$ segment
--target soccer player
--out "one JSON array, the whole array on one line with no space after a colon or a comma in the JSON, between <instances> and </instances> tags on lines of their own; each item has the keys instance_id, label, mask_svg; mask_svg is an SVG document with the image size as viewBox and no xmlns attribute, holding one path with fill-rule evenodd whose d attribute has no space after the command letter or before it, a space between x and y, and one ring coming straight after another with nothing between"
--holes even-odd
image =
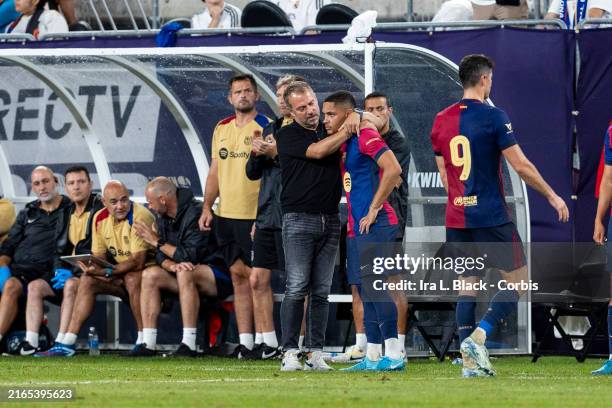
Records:
<instances>
[{"instance_id":1,"label":"soccer player","mask_svg":"<svg viewBox=\"0 0 612 408\"><path fill-rule=\"evenodd\" d=\"M290 84L286 89L283 96L295 122L278 131L277 145L281 167L281 204L283 215L282 231L287 277L285 296L281 307L282 345L285 352L281 367L282 371L310 370L325 371L332 369L325 363L321 352L324 345L329 305L327 300L331 286L340 233L340 224L338 213L341 190L340 155L339 148L359 128L360 118L357 113L351 114L336 134L328 135L320 119L320 111L316 95L307 83L298 81ZM298 341L303 314L303 302L308 294L309 308L307 323L307 343L308 358L303 367ZM371 115L373 122L381 122Z\"/></svg>"},{"instance_id":2,"label":"soccer player","mask_svg":"<svg viewBox=\"0 0 612 408\"><path fill-rule=\"evenodd\" d=\"M393 113L393 109L390 104L387 95L381 92L373 92L365 97L365 111L369 112L383 121L383 128L379 131L385 143L395 156L402 170L401 181L398 188L393 189L387 200L393 208L398 219L398 224L396 242L402 242L405 230L407 214L408 176L411 152L406 139L395 129L391 125L390 120ZM353 315L355 323L356 339L356 344L348 348L344 354L333 359L334 362L347 362L364 359L367 342L363 320L363 306L358 287L358 282L348 281L351 287L353 302ZM408 302L404 292L393 290L390 294L397 307L398 339L403 349L404 348L407 325ZM358 277L358 275L351 275L351 277ZM389 277L392 281L395 277Z\"/></svg>"},{"instance_id":3,"label":"soccer player","mask_svg":"<svg viewBox=\"0 0 612 408\"><path fill-rule=\"evenodd\" d=\"M343 169L343 183L348 206L347 249L347 271L355 285L361 292L361 262L367 262L366 250L377 244L389 244L394 242L397 236L398 220L394 210L386 200L400 180L401 168L395 156L385 143L374 126L364 120L360 126L359 136L353 134L342 148L345 153ZM402 370L405 366L397 332L397 310L388 293L377 294L373 300L373 290L369 290L363 301L364 316L363 320L367 338L366 358L346 371L379 370ZM355 101L352 95L344 90L328 95L323 104L324 125L328 134L335 134L355 108ZM381 358L383 338L385 342L385 356Z\"/></svg>"},{"instance_id":4,"label":"soccer player","mask_svg":"<svg viewBox=\"0 0 612 408\"><path fill-rule=\"evenodd\" d=\"M42 166L34 168L31 174L32 192L37 196L36 200L28 203L24 209L20 211L15 222L11 228L7 237L0 247L0 341L10 328L18 312L18 301L20 297L26 294L29 283L43 278L50 286L51 282L55 245L54 238L58 219L64 208L69 205L69 199L57 192L57 178L49 168ZM38 333L26 332L26 340L31 343L35 343Z\"/></svg>"},{"instance_id":5,"label":"soccer player","mask_svg":"<svg viewBox=\"0 0 612 408\"><path fill-rule=\"evenodd\" d=\"M50 282L42 278L34 280L28 284L26 310L26 329L28 334L28 339L20 344L20 355L30 355L35 353L38 347L38 335L43 315L43 303L45 299L57 304L61 304L60 313L60 324L55 342L61 342L69 324L78 287L80 268L71 267L60 259L61 256L91 253L91 226L94 213L103 207L100 196L91 193L93 185L88 170L81 166L69 167L64 174L65 180L65 190L71 202L59 215L57 223L56 233L54 241L56 245L54 267L55 274Z\"/></svg>"},{"instance_id":6,"label":"soccer player","mask_svg":"<svg viewBox=\"0 0 612 408\"><path fill-rule=\"evenodd\" d=\"M568 222L569 214L566 204L543 179L536 168L525 156L516 141L510 120L504 111L486 104L492 87L493 62L485 55L468 55L462 59L459 68L459 76L464 89L463 99L437 114L431 134L436 163L448 195L446 211L446 241L453 244L462 243L502 243L498 246L490 245L494 253L488 259L490 265L502 270L502 278L511 283L525 282L527 278L527 269L519 235L510 218L503 191L500 159L502 155L526 183L544 196L557 213L559 221ZM496 375L489 360L485 342L500 321L512 311L523 291L511 290L501 290L494 295L487 312L474 330L475 291L460 291L456 311L463 361L463 377ZM459 279L475 284L479 277L467 272Z\"/></svg>"},{"instance_id":7,"label":"soccer player","mask_svg":"<svg viewBox=\"0 0 612 408\"><path fill-rule=\"evenodd\" d=\"M154 249L137 235L133 224L138 221L151 226L155 220L150 211L140 204L132 202L127 187L119 181L109 181L103 189L103 201L105 208L95 213L92 228L92 252L94 256L105 259L115 265L111 268L105 268L93 263L89 264L79 263L82 272L73 311L67 331L62 341L46 352L34 354L39 357L70 357L74 355L77 336L82 326L93 311L97 294L108 294L128 300L139 332L143 329L140 307L141 277L142 271L145 267L154 263ZM142 343L142 339L137 339L137 345ZM136 346L132 351L138 350Z\"/></svg>"},{"instance_id":8,"label":"soccer player","mask_svg":"<svg viewBox=\"0 0 612 408\"><path fill-rule=\"evenodd\" d=\"M235 114L219 122L214 131L212 141L211 163L206 183L203 208L199 223L201 230L210 230L213 222L213 204L218 196L219 202L215 212L215 230L218 244L223 247L233 242L237 245L237 253L226 257L231 265L230 270L234 287L234 301L240 344L234 352L239 359L254 347L253 328L253 302L250 284L252 240L250 234L257 212L257 204L260 182L251 180L246 175L245 168L252 149L252 142L256 134L261 134L262 130L270 122L268 118L256 111L256 103L259 98L256 82L250 74L234 76L230 81L228 100L235 110Z\"/></svg>"},{"instance_id":9,"label":"soccer player","mask_svg":"<svg viewBox=\"0 0 612 408\"><path fill-rule=\"evenodd\" d=\"M610 252L612 249L612 243L605 243L605 229L603 222L606 213L610 212L610 205L612 202L612 120L607 130L604 141L604 159L605 163L599 191L597 211L594 223L594 233L593 237L594 241L600 245L607 244L608 260L608 270L612 269L612 256ZM608 305L608 313L607 318L609 342L609 358L602 367L596 370L592 371L592 375L612 375L612 297ZM612 215L608 224L608 235L612 230ZM611 291L612 289L612 273L611 275Z\"/></svg>"},{"instance_id":10,"label":"soccer player","mask_svg":"<svg viewBox=\"0 0 612 408\"><path fill-rule=\"evenodd\" d=\"M282 216L280 200L281 184L281 173L275 137L278 131L283 127L293 122L290 112L283 100L283 92L289 84L296 81L304 81L303 78L293 75L287 75L280 78L276 85L276 93L278 105L282 116L268 125L264 130L262 136L253 139L253 148L246 166L247 177L251 180L261 180L258 201L258 206L253 243L253 268L250 279L253 296L255 324L257 331L254 349L244 357L251 359L267 359L276 357L278 353L278 341L275 330L273 316L273 294L270 284L271 270L284 270L285 265L281 231L282 225Z\"/></svg>"},{"instance_id":11,"label":"soccer player","mask_svg":"<svg viewBox=\"0 0 612 408\"><path fill-rule=\"evenodd\" d=\"M183 326L183 335L180 346L172 355L177 356L193 357L197 356L196 347L197 322L200 306L200 295L211 298L226 299L233 291L229 270L217 245L213 233L199 230L198 222L201 212L202 203L195 198L189 189L177 188L172 181L165 177L157 177L146 186L145 195L150 209L157 214L156 228L138 221L134 223L137 236L156 249L156 265L150 266L143 271L141 300L144 329L143 342L132 352L133 356L154 356L157 340L157 321L161 308L161 291L168 291L179 296Z\"/></svg>"}]
</instances>

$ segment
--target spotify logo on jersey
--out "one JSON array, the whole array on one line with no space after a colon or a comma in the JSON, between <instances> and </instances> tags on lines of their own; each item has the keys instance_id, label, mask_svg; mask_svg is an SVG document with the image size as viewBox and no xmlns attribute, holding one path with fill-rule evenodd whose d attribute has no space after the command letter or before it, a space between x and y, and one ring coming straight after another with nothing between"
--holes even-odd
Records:
<instances>
[{"instance_id":1,"label":"spotify logo on jersey","mask_svg":"<svg viewBox=\"0 0 612 408\"><path fill-rule=\"evenodd\" d=\"M226 159L228 156L228 150L225 148L221 148L219 151L219 157L222 159Z\"/></svg>"}]
</instances>

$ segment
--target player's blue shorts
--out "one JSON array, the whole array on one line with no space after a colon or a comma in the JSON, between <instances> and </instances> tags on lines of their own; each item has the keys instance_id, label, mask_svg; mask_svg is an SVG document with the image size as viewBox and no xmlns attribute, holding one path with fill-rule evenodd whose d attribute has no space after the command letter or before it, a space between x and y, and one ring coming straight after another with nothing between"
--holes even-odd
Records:
<instances>
[{"instance_id":1,"label":"player's blue shorts","mask_svg":"<svg viewBox=\"0 0 612 408\"><path fill-rule=\"evenodd\" d=\"M365 234L347 238L347 276L349 285L357 285L361 284L361 277L372 272L372 258L375 256L394 256L393 249L395 243L398 230L398 225L379 226L374 225L370 230L368 234ZM386 244L379 246L373 244Z\"/></svg>"},{"instance_id":2,"label":"player's blue shorts","mask_svg":"<svg viewBox=\"0 0 612 408\"><path fill-rule=\"evenodd\" d=\"M452 228L446 228L446 237L445 256L458 257L484 258L485 267L494 268L508 272L512 271L526 265L526 261L522 242L514 223L510 222L499 226L482 228L468 228L464 229ZM462 276L482 276L486 269L474 269L463 272Z\"/></svg>"}]
</instances>

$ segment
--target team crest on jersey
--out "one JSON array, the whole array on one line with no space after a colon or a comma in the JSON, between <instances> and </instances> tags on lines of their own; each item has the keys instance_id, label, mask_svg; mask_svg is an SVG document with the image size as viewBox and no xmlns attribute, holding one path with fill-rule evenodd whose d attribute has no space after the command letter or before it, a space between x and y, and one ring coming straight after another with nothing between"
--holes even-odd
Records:
<instances>
[{"instance_id":1,"label":"team crest on jersey","mask_svg":"<svg viewBox=\"0 0 612 408\"><path fill-rule=\"evenodd\" d=\"M345 172L345 174L343 180L343 184L345 192L350 193L350 192L352 188L352 181L349 172Z\"/></svg>"},{"instance_id":2,"label":"team crest on jersey","mask_svg":"<svg viewBox=\"0 0 612 408\"><path fill-rule=\"evenodd\" d=\"M124 244L129 245L129 237L127 236L122 237L124 238Z\"/></svg>"},{"instance_id":3,"label":"team crest on jersey","mask_svg":"<svg viewBox=\"0 0 612 408\"><path fill-rule=\"evenodd\" d=\"M250 136L246 136L244 139L244 144L248 146L252 145L252 137Z\"/></svg>"}]
</instances>

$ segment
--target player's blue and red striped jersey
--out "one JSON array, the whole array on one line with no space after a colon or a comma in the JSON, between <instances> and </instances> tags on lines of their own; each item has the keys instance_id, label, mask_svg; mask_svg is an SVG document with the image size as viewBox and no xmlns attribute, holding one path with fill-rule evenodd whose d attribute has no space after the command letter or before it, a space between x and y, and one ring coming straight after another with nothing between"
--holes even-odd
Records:
<instances>
[{"instance_id":1,"label":"player's blue and red striped jersey","mask_svg":"<svg viewBox=\"0 0 612 408\"><path fill-rule=\"evenodd\" d=\"M504 111L477 100L463 99L437 114L434 123L431 135L434 153L444 158L448 184L448 198L446 210L446 226L450 228L477 228L498 226L511 221L505 201L501 165L501 151L517 143L515 138L510 120Z\"/></svg>"},{"instance_id":2,"label":"player's blue and red striped jersey","mask_svg":"<svg viewBox=\"0 0 612 408\"><path fill-rule=\"evenodd\" d=\"M347 200L348 216L347 236L352 237L359 235L359 221L367 215L371 203L380 183L382 172L377 163L379 157L390 149L376 130L367 128L361 130L359 136L354 135L343 145L342 150L346 155L342 165L343 179L343 184ZM398 219L391 205L386 200L379 212L376 222L369 229L398 224Z\"/></svg>"},{"instance_id":3,"label":"player's blue and red striped jersey","mask_svg":"<svg viewBox=\"0 0 612 408\"><path fill-rule=\"evenodd\" d=\"M596 183L595 188L595 197L598 198L599 196L599 191L601 184L602 176L603 178L604 165L612 165L612 121L610 121L604 137L604 141L601 155L600 162L598 168ZM610 205L612 215L612 202Z\"/></svg>"},{"instance_id":4,"label":"player's blue and red striped jersey","mask_svg":"<svg viewBox=\"0 0 612 408\"><path fill-rule=\"evenodd\" d=\"M605 164L608 165L612 165L612 121L611 121L605 135L604 144L605 153L604 154L605 160Z\"/></svg>"}]
</instances>

